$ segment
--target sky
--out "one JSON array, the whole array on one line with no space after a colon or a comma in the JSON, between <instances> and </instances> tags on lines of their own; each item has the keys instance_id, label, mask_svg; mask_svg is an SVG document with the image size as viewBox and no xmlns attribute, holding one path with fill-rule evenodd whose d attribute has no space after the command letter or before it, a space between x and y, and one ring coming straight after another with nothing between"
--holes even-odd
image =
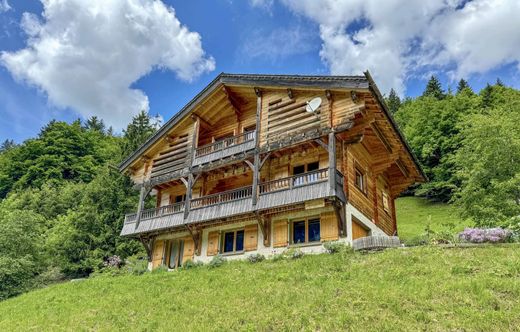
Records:
<instances>
[{"instance_id":1,"label":"sky","mask_svg":"<svg viewBox=\"0 0 520 332\"><path fill-rule=\"evenodd\" d=\"M246 73L337 75L359 75L368 68L383 94L393 88L403 97L420 95L429 77L436 74L445 87L455 89L459 78L465 78L476 91L499 78L508 86L520 88L520 0L425 0L412 2L404 0L194 0L186 1L162 0L0 0L0 142L10 138L19 143L38 134L41 128L52 119L70 121L97 116L119 133L135 115L142 109L165 120L170 118L221 72Z\"/></svg>"}]
</instances>

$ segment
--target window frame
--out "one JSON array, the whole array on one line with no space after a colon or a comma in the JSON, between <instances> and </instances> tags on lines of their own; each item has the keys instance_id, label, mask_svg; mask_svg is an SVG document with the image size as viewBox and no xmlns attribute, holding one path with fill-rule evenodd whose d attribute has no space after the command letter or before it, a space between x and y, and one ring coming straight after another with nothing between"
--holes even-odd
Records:
<instances>
[{"instance_id":1,"label":"window frame","mask_svg":"<svg viewBox=\"0 0 520 332\"><path fill-rule=\"evenodd\" d=\"M226 255L241 254L245 252L245 228L235 228L237 229L223 230L221 232L220 247L218 251L223 255ZM228 233L233 233L233 249L234 250L225 252L225 240L226 234L230 234ZM236 250L237 244L237 233L240 232L241 230L243 234L242 239L243 243L242 244L242 250Z\"/></svg>"},{"instance_id":2,"label":"window frame","mask_svg":"<svg viewBox=\"0 0 520 332\"><path fill-rule=\"evenodd\" d=\"M367 195L367 179L366 172L356 163L354 166L354 175L355 173L354 182L354 186L365 195ZM361 176L362 182L360 187L358 183L358 172Z\"/></svg>"},{"instance_id":3,"label":"window frame","mask_svg":"<svg viewBox=\"0 0 520 332\"><path fill-rule=\"evenodd\" d=\"M316 161L300 164L292 165L291 174L293 176L301 175L309 172L308 167L311 164L317 164L317 169L312 171L318 171L320 168L319 160L316 160ZM297 167L301 167L302 165L304 169L302 173L296 174L294 173L294 169Z\"/></svg>"},{"instance_id":4,"label":"window frame","mask_svg":"<svg viewBox=\"0 0 520 332\"><path fill-rule=\"evenodd\" d=\"M292 246L307 245L311 245L321 243L321 216L312 216L308 217L302 218L297 218L289 221L289 245ZM304 222L305 231L305 242L294 243L294 223ZM309 241L309 221L317 221L319 225L319 240L315 241Z\"/></svg>"},{"instance_id":5,"label":"window frame","mask_svg":"<svg viewBox=\"0 0 520 332\"><path fill-rule=\"evenodd\" d=\"M390 201L390 197L386 191L382 190L382 206L384 211L388 214L392 213L391 212ZM386 201L386 205L385 202L385 200ZM385 199L386 197L386 200Z\"/></svg>"}]
</instances>

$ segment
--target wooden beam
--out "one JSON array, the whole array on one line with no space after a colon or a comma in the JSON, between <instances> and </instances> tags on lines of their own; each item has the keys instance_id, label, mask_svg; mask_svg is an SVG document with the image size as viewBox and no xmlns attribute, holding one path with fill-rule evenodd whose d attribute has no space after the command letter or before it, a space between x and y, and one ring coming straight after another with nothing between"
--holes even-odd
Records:
<instances>
[{"instance_id":1,"label":"wooden beam","mask_svg":"<svg viewBox=\"0 0 520 332\"><path fill-rule=\"evenodd\" d=\"M195 250L195 254L198 256L200 256L201 250L201 234L200 230L197 229L196 226L191 226L187 224L185 224L186 229L187 229L191 236L194 242Z\"/></svg>"},{"instance_id":2,"label":"wooden beam","mask_svg":"<svg viewBox=\"0 0 520 332\"><path fill-rule=\"evenodd\" d=\"M229 90L229 88L223 85L222 90L226 96L228 101L231 105L232 106L237 117L238 118L240 118L241 112L240 108L240 104L237 100L232 94Z\"/></svg>"},{"instance_id":3,"label":"wooden beam","mask_svg":"<svg viewBox=\"0 0 520 332\"><path fill-rule=\"evenodd\" d=\"M330 90L326 90L325 92L327 100L328 100L328 107L329 117L328 121L329 123L329 127L332 128L333 126L333 99Z\"/></svg>"},{"instance_id":4,"label":"wooden beam","mask_svg":"<svg viewBox=\"0 0 520 332\"><path fill-rule=\"evenodd\" d=\"M212 128L211 124L210 124L205 120L201 117L195 114L192 114L191 117L192 120L196 122L198 120L200 127L201 127L205 130L211 130Z\"/></svg>"},{"instance_id":5,"label":"wooden beam","mask_svg":"<svg viewBox=\"0 0 520 332\"><path fill-rule=\"evenodd\" d=\"M336 192L336 168L337 168L336 164L337 160L336 151L336 141L335 132L330 132L329 135L328 144L329 166L329 172L328 176L329 180L329 190L330 196L335 196Z\"/></svg>"},{"instance_id":6,"label":"wooden beam","mask_svg":"<svg viewBox=\"0 0 520 332\"><path fill-rule=\"evenodd\" d=\"M317 138L319 139L315 139L314 142L315 142L323 148L328 151L328 144L325 143L322 138Z\"/></svg>"},{"instance_id":7,"label":"wooden beam","mask_svg":"<svg viewBox=\"0 0 520 332\"><path fill-rule=\"evenodd\" d=\"M401 160L402 159L397 159L396 162L396 164L404 176L408 178L410 174L407 168L403 163Z\"/></svg>"},{"instance_id":8,"label":"wooden beam","mask_svg":"<svg viewBox=\"0 0 520 332\"><path fill-rule=\"evenodd\" d=\"M371 127L373 131L381 142L382 142L388 152L392 153L392 147L388 140L387 139L381 131L376 122L375 122L371 124Z\"/></svg>"}]
</instances>

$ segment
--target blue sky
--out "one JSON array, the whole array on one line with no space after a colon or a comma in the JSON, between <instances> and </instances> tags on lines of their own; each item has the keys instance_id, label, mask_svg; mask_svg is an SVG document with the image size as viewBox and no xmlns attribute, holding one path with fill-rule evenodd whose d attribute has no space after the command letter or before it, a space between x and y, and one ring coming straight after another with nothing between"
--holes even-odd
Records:
<instances>
[{"instance_id":1,"label":"blue sky","mask_svg":"<svg viewBox=\"0 0 520 332\"><path fill-rule=\"evenodd\" d=\"M421 93L428 75L437 74L445 85L455 87L459 77L466 77L476 91L499 76L505 84L519 88L518 60L520 52L511 47L520 28L516 22L503 24L508 15L513 15L513 22L519 13L516 1L497 0L504 8L490 10L493 1L454 1L451 5L430 3L395 14L404 1L392 0L388 6L370 6L370 1L354 4L358 1L327 0L318 6L312 0L188 1L163 1L164 5L152 6L153 0L117 0L118 6L107 6L100 0L85 2L77 0L49 0L46 8L37 0L20 1L0 0L0 49L3 53L0 65L0 141L11 139L20 142L37 134L42 126L52 119L69 121L94 115L100 116L117 129L122 129L139 107L168 119L219 73L359 74L364 69L370 69L383 92L393 87L405 96L415 96ZM123 17L138 17L123 27L116 22ZM77 14L88 3L90 14ZM58 39L60 44L59 51L53 53L53 44ZM509 31L515 34L514 38L505 38ZM176 23L187 28L179 30ZM154 46L142 48L141 43ZM485 13L485 18L474 24ZM20 50L29 51L22 56Z\"/></svg>"}]
</instances>

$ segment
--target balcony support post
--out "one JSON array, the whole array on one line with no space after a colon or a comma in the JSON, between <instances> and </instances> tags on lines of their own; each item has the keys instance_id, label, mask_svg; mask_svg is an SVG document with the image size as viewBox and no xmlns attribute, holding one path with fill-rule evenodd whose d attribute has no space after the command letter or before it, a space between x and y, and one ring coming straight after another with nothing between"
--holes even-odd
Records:
<instances>
[{"instance_id":1,"label":"balcony support post","mask_svg":"<svg viewBox=\"0 0 520 332\"><path fill-rule=\"evenodd\" d=\"M256 206L258 200L259 194L258 186L259 180L259 172L261 165L259 144L260 146L260 126L261 122L262 100L262 94L259 88L255 88L255 93L257 97L256 123L255 138L255 146L254 155L253 172L252 195L252 205Z\"/></svg>"},{"instance_id":2,"label":"balcony support post","mask_svg":"<svg viewBox=\"0 0 520 332\"><path fill-rule=\"evenodd\" d=\"M333 131L329 133L328 142L329 165L328 175L329 183L329 192L330 196L335 196L336 192L336 139L335 134Z\"/></svg>"},{"instance_id":3,"label":"balcony support post","mask_svg":"<svg viewBox=\"0 0 520 332\"><path fill-rule=\"evenodd\" d=\"M136 219L135 228L136 231L138 227L140 222L142 213L144 206L144 202L146 198L150 192L152 188L152 186L148 184L143 184L140 189L140 193Z\"/></svg>"}]
</instances>

